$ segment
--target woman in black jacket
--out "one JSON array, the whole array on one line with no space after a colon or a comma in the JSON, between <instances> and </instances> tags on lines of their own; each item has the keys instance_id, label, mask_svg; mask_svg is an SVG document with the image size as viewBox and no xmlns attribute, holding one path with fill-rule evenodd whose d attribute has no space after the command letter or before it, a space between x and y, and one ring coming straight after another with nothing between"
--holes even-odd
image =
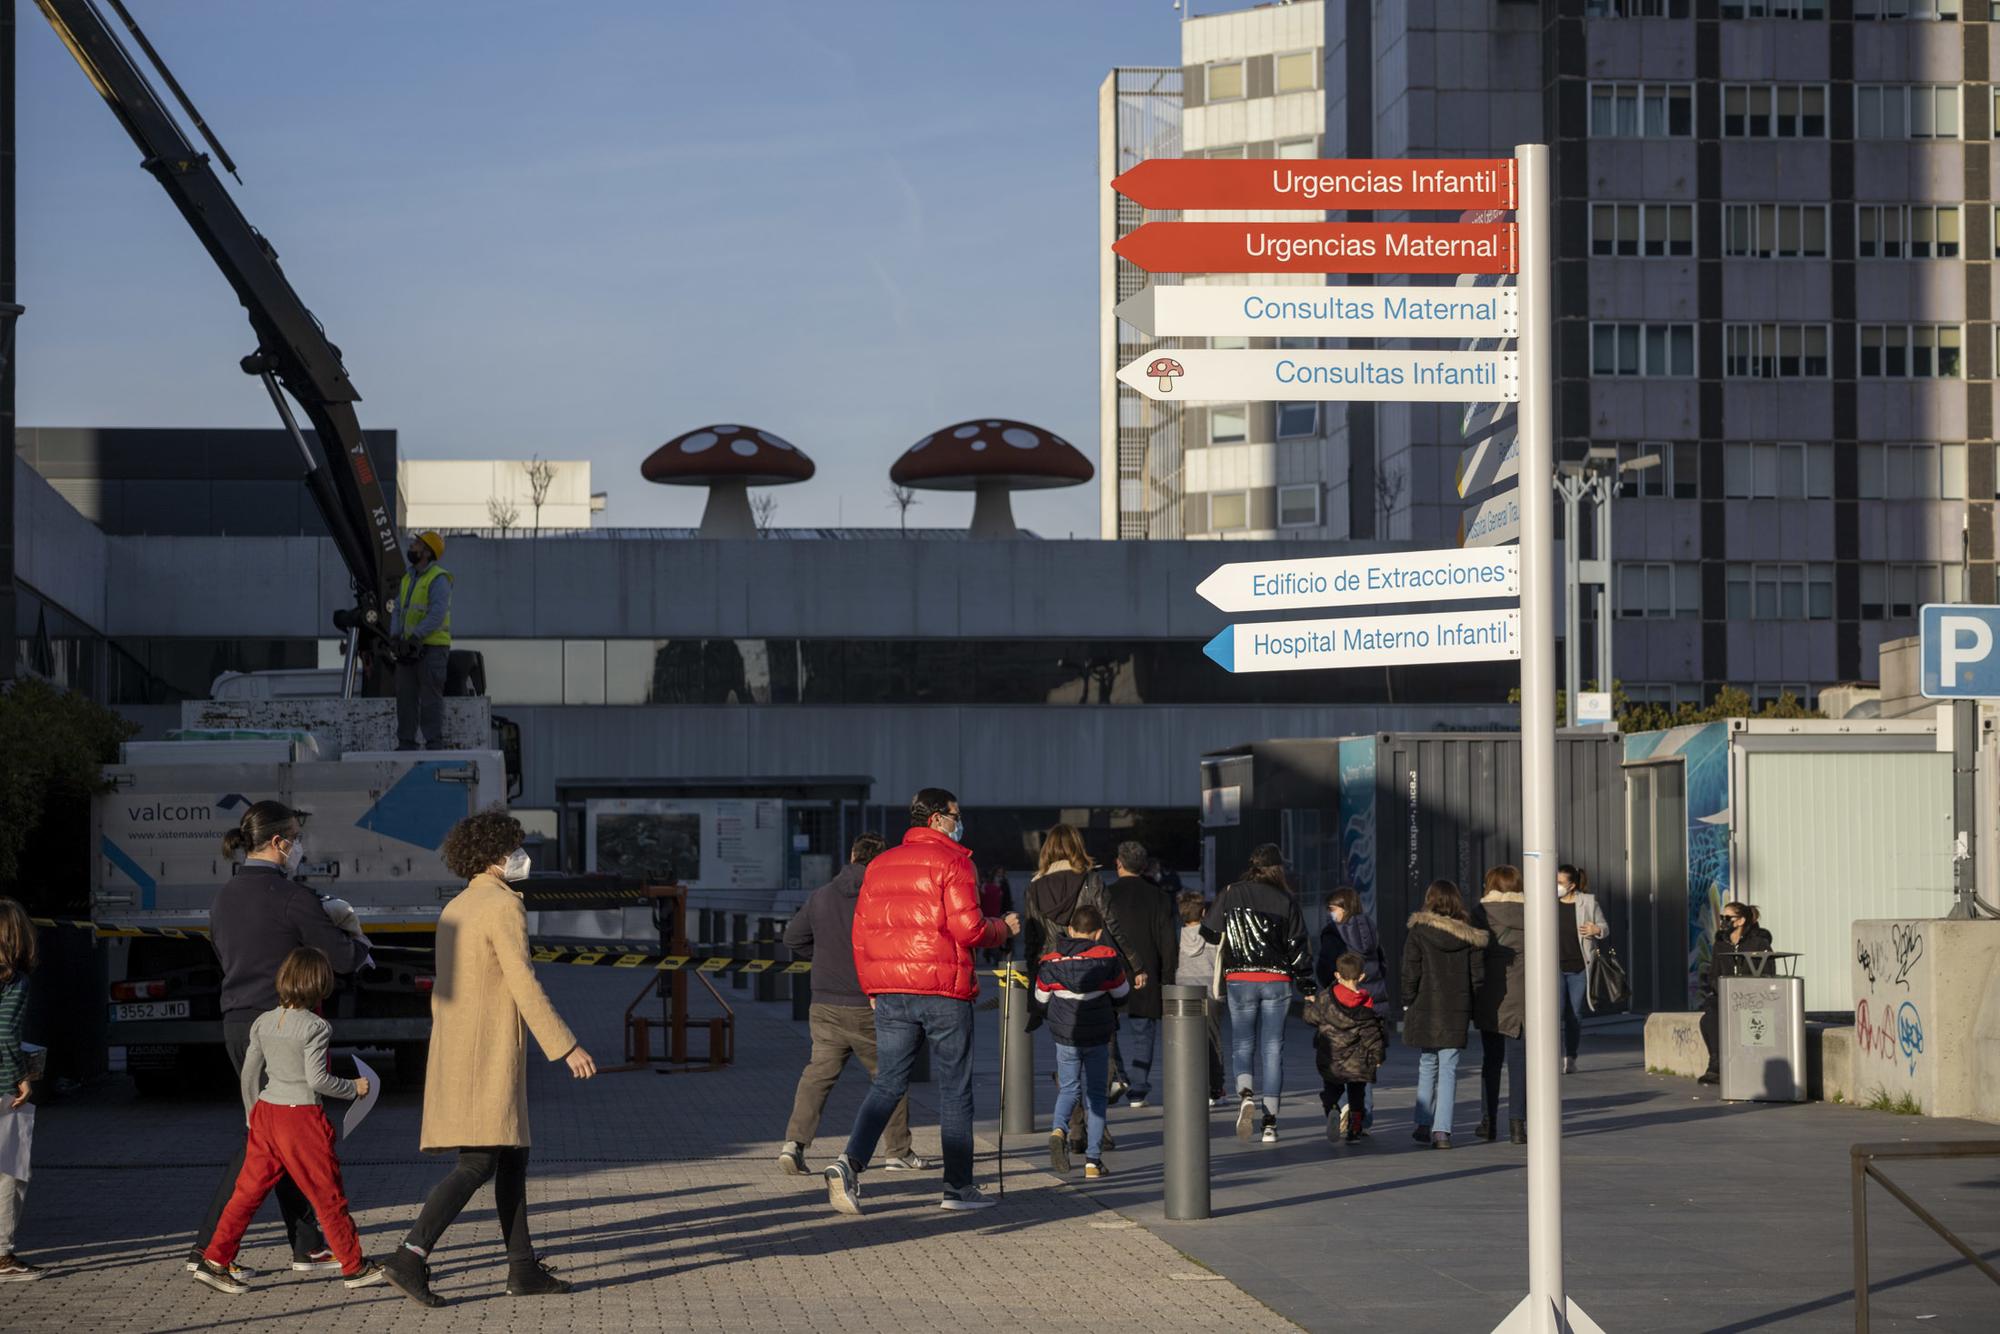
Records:
<instances>
[{"instance_id":1,"label":"woman in black jacket","mask_svg":"<svg viewBox=\"0 0 2000 1334\"><path fill-rule=\"evenodd\" d=\"M1508 1075L1510 1143L1526 1144L1525 979L1525 903L1520 870L1510 864L1488 869L1479 908L1490 937L1484 967L1484 981L1477 996L1475 1019L1482 1041L1482 1116L1476 1132L1478 1139L1491 1142L1497 1135L1501 1073Z\"/></svg>"},{"instance_id":2,"label":"woman in black jacket","mask_svg":"<svg viewBox=\"0 0 2000 1334\"><path fill-rule=\"evenodd\" d=\"M1313 955L1302 911L1286 876L1282 851L1274 844L1253 848L1246 875L1221 893L1201 926L1202 937L1221 944L1220 962L1230 1017L1233 1071L1240 1102L1236 1126L1238 1139L1248 1140L1256 1133L1261 1100L1261 1143L1277 1143L1275 1126L1282 1088L1284 1022L1295 994L1314 994Z\"/></svg>"},{"instance_id":3,"label":"woman in black jacket","mask_svg":"<svg viewBox=\"0 0 2000 1334\"><path fill-rule=\"evenodd\" d=\"M1752 975L1752 965L1741 956L1771 953L1774 939L1768 930L1761 927L1759 910L1753 905L1727 902L1719 910L1717 934L1712 949L1709 965L1703 976L1703 1001L1700 1027L1708 1052L1708 1066L1698 1082L1706 1084L1719 1084L1719 978Z\"/></svg>"},{"instance_id":4,"label":"woman in black jacket","mask_svg":"<svg viewBox=\"0 0 2000 1334\"><path fill-rule=\"evenodd\" d=\"M1437 1149L1450 1149L1458 1063L1483 979L1488 933L1472 925L1457 886L1449 880L1436 880L1427 890L1423 910L1409 917L1400 984L1404 1006L1404 1041L1421 1052L1416 1098L1414 1139Z\"/></svg>"}]
</instances>

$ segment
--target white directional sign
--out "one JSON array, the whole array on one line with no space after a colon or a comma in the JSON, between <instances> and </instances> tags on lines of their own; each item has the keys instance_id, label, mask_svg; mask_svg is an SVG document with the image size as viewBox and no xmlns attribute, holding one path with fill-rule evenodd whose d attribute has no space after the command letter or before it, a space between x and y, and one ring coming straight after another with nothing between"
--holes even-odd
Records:
<instances>
[{"instance_id":1,"label":"white directional sign","mask_svg":"<svg viewBox=\"0 0 2000 1334\"><path fill-rule=\"evenodd\" d=\"M1196 589L1203 598L1227 613L1407 602L1429 602L1517 596L1519 592L1519 553L1516 547L1490 551L1450 549L1280 561L1230 563L1217 568Z\"/></svg>"},{"instance_id":2,"label":"white directional sign","mask_svg":"<svg viewBox=\"0 0 2000 1334\"><path fill-rule=\"evenodd\" d=\"M1465 290L1434 287L1362 287L1288 286L1268 287L1149 285L1115 307L1119 318L1153 337L1221 336L1480 339L1512 338L1517 332L1518 298L1512 289Z\"/></svg>"},{"instance_id":3,"label":"white directional sign","mask_svg":"<svg viewBox=\"0 0 2000 1334\"><path fill-rule=\"evenodd\" d=\"M1494 546L1519 540L1521 532L1520 491L1517 487L1463 512L1460 528L1460 545L1467 548Z\"/></svg>"},{"instance_id":4,"label":"white directional sign","mask_svg":"<svg viewBox=\"0 0 2000 1334\"><path fill-rule=\"evenodd\" d=\"M1478 493L1518 475L1519 463L1518 431L1510 428L1486 438L1462 452L1456 471L1457 494L1462 498Z\"/></svg>"},{"instance_id":5,"label":"white directional sign","mask_svg":"<svg viewBox=\"0 0 2000 1334\"><path fill-rule=\"evenodd\" d=\"M1225 669L1236 673L1504 660L1521 658L1520 612L1515 608L1496 610L1452 610L1378 617L1288 621L1229 625L1204 646L1204 652Z\"/></svg>"},{"instance_id":6,"label":"white directional sign","mask_svg":"<svg viewBox=\"0 0 2000 1334\"><path fill-rule=\"evenodd\" d=\"M1494 352L1276 349L1270 350L1170 349L1129 363L1117 373L1119 380L1152 399L1163 401L1410 401L1459 402L1515 399L1518 395L1518 359L1514 352Z\"/></svg>"}]
</instances>

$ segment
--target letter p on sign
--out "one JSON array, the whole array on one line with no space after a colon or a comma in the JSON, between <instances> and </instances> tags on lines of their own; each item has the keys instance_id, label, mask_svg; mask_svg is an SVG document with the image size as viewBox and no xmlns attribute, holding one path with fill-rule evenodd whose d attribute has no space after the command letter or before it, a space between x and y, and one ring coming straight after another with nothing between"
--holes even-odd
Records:
<instances>
[{"instance_id":1,"label":"letter p on sign","mask_svg":"<svg viewBox=\"0 0 2000 1334\"><path fill-rule=\"evenodd\" d=\"M1920 641L1921 693L1928 698L1973 698L2000 697L2000 660L1995 657L1996 629L2000 627L2000 607L1931 604L1922 608Z\"/></svg>"}]
</instances>

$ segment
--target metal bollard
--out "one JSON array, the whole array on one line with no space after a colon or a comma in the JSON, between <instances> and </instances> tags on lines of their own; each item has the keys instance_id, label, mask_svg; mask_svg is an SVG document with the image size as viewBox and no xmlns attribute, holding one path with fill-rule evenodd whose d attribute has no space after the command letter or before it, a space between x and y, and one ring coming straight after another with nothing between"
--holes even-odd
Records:
<instances>
[{"instance_id":1,"label":"metal bollard","mask_svg":"<svg viewBox=\"0 0 2000 1334\"><path fill-rule=\"evenodd\" d=\"M1170 1220L1198 1220L1210 1217L1210 1207L1207 988L1199 986L1169 984L1163 988L1163 1084L1165 1217Z\"/></svg>"},{"instance_id":2,"label":"metal bollard","mask_svg":"<svg viewBox=\"0 0 2000 1334\"><path fill-rule=\"evenodd\" d=\"M777 948L778 920L771 917L762 917L758 920L758 928L753 957L762 960L777 960ZM773 968L768 968L756 975L755 998L759 1002L777 999L777 984L780 974Z\"/></svg>"},{"instance_id":3,"label":"metal bollard","mask_svg":"<svg viewBox=\"0 0 2000 1334\"><path fill-rule=\"evenodd\" d=\"M731 955L738 960L752 958L754 949L750 942L749 919L747 914L732 914L730 919L731 937ZM731 990L742 990L747 988L750 978L748 974L738 970L731 974Z\"/></svg>"},{"instance_id":4,"label":"metal bollard","mask_svg":"<svg viewBox=\"0 0 2000 1334\"><path fill-rule=\"evenodd\" d=\"M1031 1134L1036 1128L1033 1039L1027 1028L1030 1007L1033 1003L1030 991L1012 980L1027 976L1010 966L1000 980L1003 1063L1001 1074L1002 1133Z\"/></svg>"}]
</instances>

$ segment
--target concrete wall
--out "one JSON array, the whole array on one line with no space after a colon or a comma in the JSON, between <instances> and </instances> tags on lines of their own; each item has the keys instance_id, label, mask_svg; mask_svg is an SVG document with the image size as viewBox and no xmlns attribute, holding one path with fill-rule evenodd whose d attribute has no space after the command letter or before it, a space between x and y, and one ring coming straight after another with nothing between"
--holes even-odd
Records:
<instances>
[{"instance_id":1,"label":"concrete wall","mask_svg":"<svg viewBox=\"0 0 2000 1334\"><path fill-rule=\"evenodd\" d=\"M16 578L96 629L104 627L107 613L107 539L26 462L16 459L14 507Z\"/></svg>"},{"instance_id":2,"label":"concrete wall","mask_svg":"<svg viewBox=\"0 0 2000 1334\"><path fill-rule=\"evenodd\" d=\"M1928 920L1863 920L1854 922L1852 974L1855 1011L1852 1082L1855 1100L1864 1104L1878 1094L1913 1096L1927 1116L1975 1116L2000 1121L2000 923Z\"/></svg>"}]
</instances>

